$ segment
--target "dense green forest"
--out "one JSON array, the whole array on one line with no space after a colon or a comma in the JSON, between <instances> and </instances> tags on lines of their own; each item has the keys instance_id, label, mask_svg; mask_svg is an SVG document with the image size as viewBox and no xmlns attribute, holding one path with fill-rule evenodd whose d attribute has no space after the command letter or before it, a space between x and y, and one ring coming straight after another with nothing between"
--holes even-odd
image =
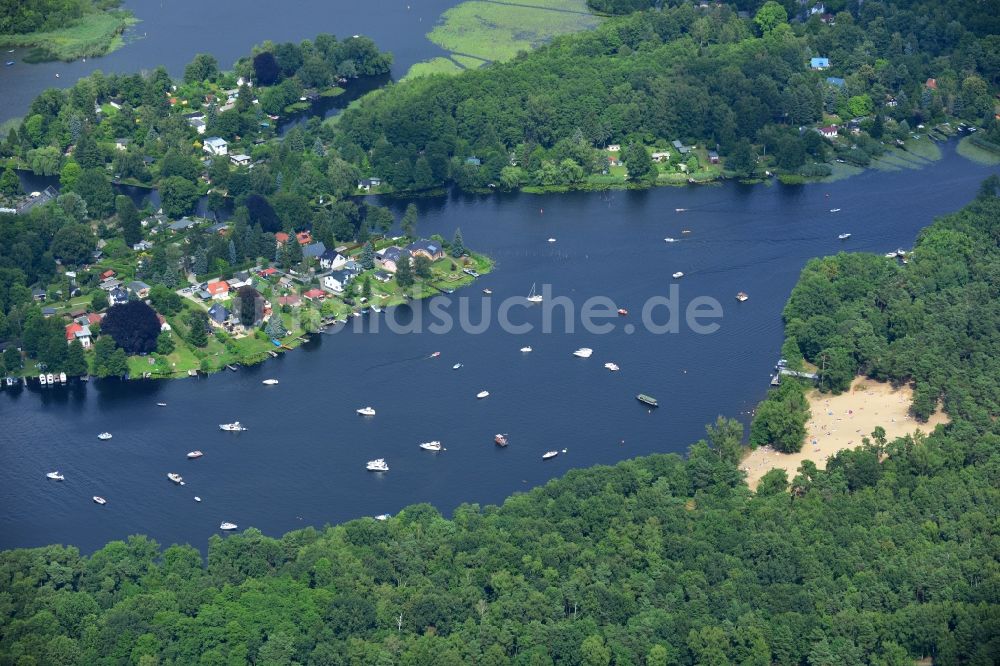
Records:
<instances>
[{"instance_id":1,"label":"dense green forest","mask_svg":"<svg viewBox=\"0 0 1000 666\"><path fill-rule=\"evenodd\" d=\"M22 34L35 32L59 30L79 19L88 13L108 10L120 6L120 0L33 0L29 1L19 0L0 0L0 34Z\"/></svg>"},{"instance_id":2,"label":"dense green forest","mask_svg":"<svg viewBox=\"0 0 1000 666\"><path fill-rule=\"evenodd\" d=\"M657 665L724 664L837 666L863 664L902 666L927 656L937 664L991 665L1000 651L1000 574L996 566L1000 460L997 410L1000 321L996 277L1000 268L1000 180L993 177L966 209L937 221L920 235L910 264L896 267L883 257L843 255L809 264L786 309L790 343L812 359L833 341L857 354L858 365L875 377L915 382L920 393L943 398L954 422L928 436L882 442L877 436L857 450L840 452L822 472L806 462L792 480L779 470L766 475L754 495L738 471L742 427L721 417L685 457L658 455L571 473L495 507L461 506L449 520L427 505L412 506L384 523L367 518L320 530L308 528L274 540L253 529L209 542L207 564L192 546L160 547L142 536L110 544L87 558L63 545L0 553L0 664L506 664ZM801 321L816 335L803 335Z\"/></svg>"},{"instance_id":3,"label":"dense green forest","mask_svg":"<svg viewBox=\"0 0 1000 666\"><path fill-rule=\"evenodd\" d=\"M799 129L857 118L865 132L835 156L862 165L881 152L884 138L906 139L917 125L958 117L978 124L993 116L992 92L1000 80L1000 37L975 35L943 8L925 13L893 1L864 3L859 13L838 13L835 21L824 23L818 15L791 26L784 7L768 2L751 18L743 18L729 5L698 7L689 3L609 21L593 31L558 38L551 44L511 61L452 77L434 76L408 81L365 99L343 115L337 126L336 145L345 159L383 178L396 189L422 189L452 182L467 188L576 185L607 168L607 154L594 148L614 144L668 147L674 139L720 149L733 173L746 177L758 170L758 156L768 155L768 167L803 176L824 175L835 148L818 133ZM631 181L645 182L657 174L641 152L622 153ZM811 57L829 58L830 68L810 70Z\"/></svg>"}]
</instances>

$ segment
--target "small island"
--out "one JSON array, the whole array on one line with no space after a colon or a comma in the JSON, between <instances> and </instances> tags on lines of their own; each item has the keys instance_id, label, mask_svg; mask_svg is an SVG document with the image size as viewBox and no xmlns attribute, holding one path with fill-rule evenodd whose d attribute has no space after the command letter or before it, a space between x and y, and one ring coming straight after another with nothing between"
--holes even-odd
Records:
<instances>
[{"instance_id":1,"label":"small island","mask_svg":"<svg viewBox=\"0 0 1000 666\"><path fill-rule=\"evenodd\" d=\"M125 29L138 21L130 11L118 9L121 0L33 0L32 2L14 3L0 18L0 47L32 47L25 59L28 63L51 60L71 61L79 58L102 56L123 46L122 34Z\"/></svg>"}]
</instances>

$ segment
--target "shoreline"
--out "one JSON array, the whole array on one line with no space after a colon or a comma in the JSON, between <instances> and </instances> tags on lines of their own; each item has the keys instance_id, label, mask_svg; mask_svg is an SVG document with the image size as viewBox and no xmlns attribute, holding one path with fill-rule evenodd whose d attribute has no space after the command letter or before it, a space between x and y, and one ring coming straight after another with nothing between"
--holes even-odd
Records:
<instances>
[{"instance_id":1,"label":"shoreline","mask_svg":"<svg viewBox=\"0 0 1000 666\"><path fill-rule=\"evenodd\" d=\"M840 451L861 446L863 437L871 438L871 433L877 425L885 429L887 442L919 431L929 434L936 426L949 423L951 418L941 410L936 411L926 423L917 422L909 413L913 390L908 384L894 389L891 384L856 376L849 390L839 395L824 394L813 388L806 396L812 414L806 424L807 435L801 450L796 453L782 453L769 446L758 447L745 456L739 466L747 475L746 481L751 490L755 490L762 476L772 469L785 469L790 482L804 460L811 460L820 469L825 469L828 458Z\"/></svg>"}]
</instances>

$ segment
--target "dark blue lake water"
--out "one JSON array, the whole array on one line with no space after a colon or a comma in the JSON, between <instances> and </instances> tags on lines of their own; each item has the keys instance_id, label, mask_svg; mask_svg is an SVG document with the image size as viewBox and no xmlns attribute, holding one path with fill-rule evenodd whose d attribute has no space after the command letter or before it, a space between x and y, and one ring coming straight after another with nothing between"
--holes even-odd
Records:
<instances>
[{"instance_id":1,"label":"dark blue lake water","mask_svg":"<svg viewBox=\"0 0 1000 666\"><path fill-rule=\"evenodd\" d=\"M403 76L413 63L446 53L424 37L435 24L443 11L457 4L460 0L380 0L376 2L359 2L347 0L297 0L291 8L263 0L126 0L122 5L142 20L125 33L126 46L104 57L71 62L23 63L29 49L15 49L14 53L4 53L4 61L15 60L16 65L0 68L0 121L23 116L38 93L50 87L69 87L78 79L98 69L108 73L131 73L164 65L174 77L180 77L186 64L198 53L213 53L224 69L229 69L236 59L249 53L252 46L267 40L278 42L311 39L320 33L331 33L341 38L360 33L374 39L379 48L391 51L395 58L392 74L395 79Z\"/></svg>"},{"instance_id":2,"label":"dark blue lake water","mask_svg":"<svg viewBox=\"0 0 1000 666\"><path fill-rule=\"evenodd\" d=\"M69 542L86 551L141 531L163 543L188 542L202 549L223 519L279 536L287 530L398 510L408 504L427 501L446 513L462 502L492 503L577 468L657 452L683 452L720 413L742 418L762 398L783 337L780 312L806 260L842 250L881 252L911 246L916 233L936 216L967 204L983 178L996 171L961 159L949 144L943 160L921 171L871 173L832 184L799 187L726 185L633 192L451 197L421 201L421 233L450 236L461 226L467 245L495 257L496 271L451 297L469 297L469 320L479 323L484 307L481 288L492 288L491 311L507 296L526 294L534 282L578 303L599 294L632 311L608 334L510 334L493 325L481 333L397 334L385 329L387 313L375 316L380 332L320 334L304 347L262 365L200 379L132 382L98 381L61 388L0 392L0 548ZM717 299L725 311L716 334L625 332L626 324L640 325L639 312L647 298L667 294L675 270L687 274L679 283L682 306L701 295ZM540 323L543 308L516 308L510 316L517 322ZM399 312L401 321L441 305L423 300ZM391 471L380 475L364 470L366 460L385 456ZM652 413L634 399L639 391L658 397L661 407ZM250 430L239 434L219 432L218 423L241 420ZM420 451L418 442L440 439L448 450L435 454ZM509 432L510 446L499 450L492 442L495 432ZM372 419L359 418L354 409L371 404L379 413ZM178 488L166 479L167 472L182 473L188 485ZM590 360L572 357L572 350L585 346L595 350ZM61 483L47 481L43 474L58 468L67 478ZM565 448L568 452L543 463L542 452ZM200 461L184 459L192 448L206 452ZM609 360L622 367L616 374L601 367ZM442 309L458 319L460 302ZM108 498L104 508L90 502L94 494ZM95 436L105 429L115 435L108 443ZM751 295L745 304L734 299L740 289ZM277 387L262 386L268 376L281 380ZM836 240L846 230L854 234L846 243ZM483 388L491 392L485 401L474 397Z\"/></svg>"}]
</instances>

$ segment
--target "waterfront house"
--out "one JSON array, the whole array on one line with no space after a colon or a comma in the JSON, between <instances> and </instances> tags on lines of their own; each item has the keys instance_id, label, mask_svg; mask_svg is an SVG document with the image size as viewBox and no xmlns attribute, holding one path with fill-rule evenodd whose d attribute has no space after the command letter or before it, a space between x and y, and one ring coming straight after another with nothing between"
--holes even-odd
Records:
<instances>
[{"instance_id":1,"label":"waterfront house","mask_svg":"<svg viewBox=\"0 0 1000 666\"><path fill-rule=\"evenodd\" d=\"M215 303L208 311L208 316L211 324L217 327L223 327L228 321L230 317L229 311L220 303Z\"/></svg>"},{"instance_id":2,"label":"waterfront house","mask_svg":"<svg viewBox=\"0 0 1000 666\"><path fill-rule=\"evenodd\" d=\"M613 167L621 165L621 160L615 155L608 155L607 158L609 166Z\"/></svg>"},{"instance_id":3,"label":"waterfront house","mask_svg":"<svg viewBox=\"0 0 1000 666\"><path fill-rule=\"evenodd\" d=\"M835 124L830 126L823 127L818 130L821 135L827 138L833 139L837 137L838 132L838 128Z\"/></svg>"},{"instance_id":4,"label":"waterfront house","mask_svg":"<svg viewBox=\"0 0 1000 666\"><path fill-rule=\"evenodd\" d=\"M149 241L142 240L132 245L132 248L134 251L141 252L151 249L152 245Z\"/></svg>"},{"instance_id":5,"label":"waterfront house","mask_svg":"<svg viewBox=\"0 0 1000 666\"><path fill-rule=\"evenodd\" d=\"M137 280L129 283L128 287L138 298L143 299L148 296L151 288L148 284Z\"/></svg>"},{"instance_id":6,"label":"waterfront house","mask_svg":"<svg viewBox=\"0 0 1000 666\"><path fill-rule=\"evenodd\" d=\"M651 155L652 161L658 163L670 160L670 151L654 151Z\"/></svg>"},{"instance_id":7,"label":"waterfront house","mask_svg":"<svg viewBox=\"0 0 1000 666\"><path fill-rule=\"evenodd\" d=\"M311 235L309 231L302 231L296 233L296 240L300 246L305 246L312 243L312 239Z\"/></svg>"},{"instance_id":8,"label":"waterfront house","mask_svg":"<svg viewBox=\"0 0 1000 666\"><path fill-rule=\"evenodd\" d=\"M720 164L720 159L719 154L714 150L708 150L708 157L711 164Z\"/></svg>"},{"instance_id":9,"label":"waterfront house","mask_svg":"<svg viewBox=\"0 0 1000 666\"><path fill-rule=\"evenodd\" d=\"M89 326L74 322L66 326L65 331L67 344L71 344L75 340L79 340L83 348L90 348L92 340Z\"/></svg>"},{"instance_id":10,"label":"waterfront house","mask_svg":"<svg viewBox=\"0 0 1000 666\"><path fill-rule=\"evenodd\" d=\"M409 253L402 249L396 246L391 246L376 253L377 260L383 269L394 274L397 270L398 264L401 260L405 260L409 261Z\"/></svg>"},{"instance_id":11,"label":"waterfront house","mask_svg":"<svg viewBox=\"0 0 1000 666\"><path fill-rule=\"evenodd\" d=\"M219 222L208 227L205 231L210 234L223 234L229 227L228 223L223 222Z\"/></svg>"},{"instance_id":12,"label":"waterfront house","mask_svg":"<svg viewBox=\"0 0 1000 666\"><path fill-rule=\"evenodd\" d=\"M246 166L250 164L251 160L250 156L242 153L238 153L230 156L230 162L234 165L239 167Z\"/></svg>"},{"instance_id":13,"label":"waterfront house","mask_svg":"<svg viewBox=\"0 0 1000 666\"><path fill-rule=\"evenodd\" d=\"M824 57L814 57L810 59L810 69L820 71L830 68L830 62L828 58Z\"/></svg>"},{"instance_id":14,"label":"waterfront house","mask_svg":"<svg viewBox=\"0 0 1000 666\"><path fill-rule=\"evenodd\" d=\"M326 298L326 293L318 288L313 288L304 293L303 297L311 301L319 301Z\"/></svg>"},{"instance_id":15,"label":"waterfront house","mask_svg":"<svg viewBox=\"0 0 1000 666\"><path fill-rule=\"evenodd\" d=\"M347 261L347 259L335 249L326 249L319 257L319 262L322 269L327 270L337 270L343 268Z\"/></svg>"},{"instance_id":16,"label":"waterfront house","mask_svg":"<svg viewBox=\"0 0 1000 666\"><path fill-rule=\"evenodd\" d=\"M679 154L684 155L690 152L691 148L692 147L684 145L680 140L673 140L672 143L673 147L677 150Z\"/></svg>"},{"instance_id":17,"label":"waterfront house","mask_svg":"<svg viewBox=\"0 0 1000 666\"><path fill-rule=\"evenodd\" d=\"M108 295L110 304L114 305L127 303L129 300L129 296L127 291L119 286L111 290Z\"/></svg>"},{"instance_id":18,"label":"waterfront house","mask_svg":"<svg viewBox=\"0 0 1000 666\"><path fill-rule=\"evenodd\" d=\"M169 225L168 224L168 229L174 232L182 231L190 228L194 226L195 222L189 218L185 217Z\"/></svg>"},{"instance_id":19,"label":"waterfront house","mask_svg":"<svg viewBox=\"0 0 1000 666\"><path fill-rule=\"evenodd\" d=\"M410 244L405 249L411 256L422 255L433 261L435 261L444 257L444 251L441 245L436 242L424 239L421 239Z\"/></svg>"},{"instance_id":20,"label":"waterfront house","mask_svg":"<svg viewBox=\"0 0 1000 666\"><path fill-rule=\"evenodd\" d=\"M377 177L370 178L365 178L358 181L358 189L361 189L367 192L371 192L371 189L379 187L381 184L381 179Z\"/></svg>"},{"instance_id":21,"label":"waterfront house","mask_svg":"<svg viewBox=\"0 0 1000 666\"><path fill-rule=\"evenodd\" d=\"M289 239L289 234L285 232L277 232L274 234L276 243L279 248L283 246Z\"/></svg>"},{"instance_id":22,"label":"waterfront house","mask_svg":"<svg viewBox=\"0 0 1000 666\"><path fill-rule=\"evenodd\" d=\"M203 150L210 155L223 156L228 155L228 143L220 137L211 137L206 139L203 145Z\"/></svg>"}]
</instances>

